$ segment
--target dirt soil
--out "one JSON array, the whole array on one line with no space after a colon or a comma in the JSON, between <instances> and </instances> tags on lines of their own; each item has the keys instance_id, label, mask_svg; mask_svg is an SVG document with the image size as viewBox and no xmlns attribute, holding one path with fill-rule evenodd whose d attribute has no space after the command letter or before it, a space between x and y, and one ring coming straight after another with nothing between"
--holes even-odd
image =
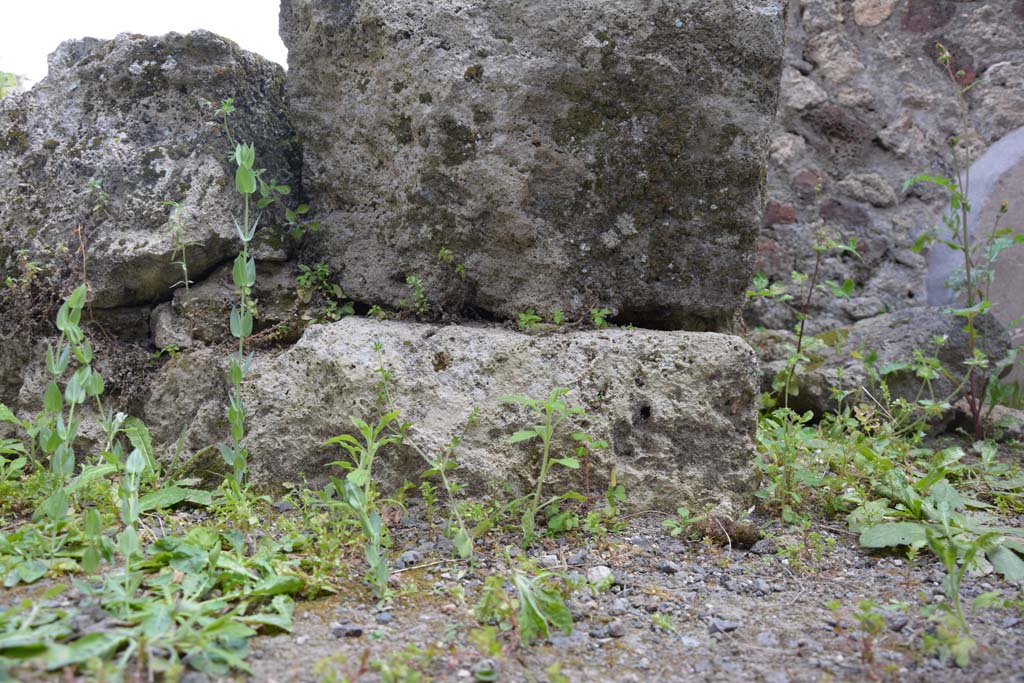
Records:
<instances>
[{"instance_id":1,"label":"dirt soil","mask_svg":"<svg viewBox=\"0 0 1024 683\"><path fill-rule=\"evenodd\" d=\"M513 634L506 634L501 656L483 657L467 637L477 625L472 613L486 575L504 569L506 544L516 547L515 535L487 537L474 567L452 559L451 546L412 508L408 519L392 533L401 545L398 565L411 563L392 577L399 595L385 610L377 609L366 591L354 587L353 594L299 604L293 633L254 639L252 654L253 680L268 683L301 683L350 679L366 682L420 678L385 679L373 669L360 671L360 662L394 657L438 681L474 681L474 674L493 668L499 681L588 681L613 683L660 681L1024 681L1024 617L1021 606L986 609L972 619L972 635L979 645L968 668L960 669L922 651L922 637L934 624L920 614L922 606L941 600L944 570L927 552L911 561L904 556L872 554L857 547L855 536L838 527L813 525L803 535L783 534L743 549L674 538L659 524L665 516L656 513L633 515L624 530L599 540L585 534L564 536L528 553L543 566L582 578L612 571L615 585L597 595L588 588L577 589L569 602L575 624L570 635L555 633L548 643L521 648ZM1006 599L1021 600L1022 587L994 577L965 577L962 595L966 604L983 591L996 590ZM872 599L885 608L885 628L868 644L853 614L863 599ZM430 657L396 655L411 644L432 653ZM663 630L654 623L666 616L675 632ZM548 672L558 662L565 680ZM825 603L838 600L841 606L833 611ZM203 676L184 683L207 681Z\"/></svg>"}]
</instances>

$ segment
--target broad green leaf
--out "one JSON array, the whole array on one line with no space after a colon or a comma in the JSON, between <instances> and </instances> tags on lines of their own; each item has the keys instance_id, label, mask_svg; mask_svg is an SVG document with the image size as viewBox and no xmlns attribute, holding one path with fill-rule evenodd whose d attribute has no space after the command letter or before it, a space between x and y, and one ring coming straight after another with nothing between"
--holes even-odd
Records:
<instances>
[{"instance_id":1,"label":"broad green leaf","mask_svg":"<svg viewBox=\"0 0 1024 683\"><path fill-rule=\"evenodd\" d=\"M889 522L870 527L861 532L859 541L862 546L872 548L891 547L905 545L920 545L927 542L925 525L913 522Z\"/></svg>"},{"instance_id":2,"label":"broad green leaf","mask_svg":"<svg viewBox=\"0 0 1024 683\"><path fill-rule=\"evenodd\" d=\"M460 529L456 534L454 538L454 545L459 556L459 557L464 559L469 557L472 555L473 547L472 541L464 530Z\"/></svg>"},{"instance_id":3,"label":"broad green leaf","mask_svg":"<svg viewBox=\"0 0 1024 683\"><path fill-rule=\"evenodd\" d=\"M0 402L0 422L5 422L17 426L21 426L21 422L17 417L7 406Z\"/></svg>"},{"instance_id":4,"label":"broad green leaf","mask_svg":"<svg viewBox=\"0 0 1024 683\"><path fill-rule=\"evenodd\" d=\"M47 669L51 671L74 665L85 663L94 658L103 658L128 640L126 635L115 632L93 632L75 640L66 645L54 644L49 647L45 659Z\"/></svg>"},{"instance_id":5,"label":"broad green leaf","mask_svg":"<svg viewBox=\"0 0 1024 683\"><path fill-rule=\"evenodd\" d=\"M169 508L179 503L186 501L191 500L196 493L205 493L194 489L190 489L177 486L170 486L152 491L141 497L139 501L139 507L141 512Z\"/></svg>"},{"instance_id":6,"label":"broad green leaf","mask_svg":"<svg viewBox=\"0 0 1024 683\"><path fill-rule=\"evenodd\" d=\"M44 396L44 409L49 412L54 413L59 413L63 407L63 396L56 382L52 380L47 384Z\"/></svg>"},{"instance_id":7,"label":"broad green leaf","mask_svg":"<svg viewBox=\"0 0 1024 683\"><path fill-rule=\"evenodd\" d=\"M937 505L941 503L947 504L950 510L962 510L966 502L956 489L949 484L944 478L932 485L927 498Z\"/></svg>"},{"instance_id":8,"label":"broad green leaf","mask_svg":"<svg viewBox=\"0 0 1024 683\"><path fill-rule=\"evenodd\" d=\"M247 268L247 260L245 254L239 253L234 260L232 268L232 280L234 285L239 288L247 286L247 276L246 272Z\"/></svg>"},{"instance_id":9,"label":"broad green leaf","mask_svg":"<svg viewBox=\"0 0 1024 683\"><path fill-rule=\"evenodd\" d=\"M236 190L242 194L253 194L256 190L256 180L255 175L251 169L244 166L239 166L236 171Z\"/></svg>"},{"instance_id":10,"label":"broad green leaf","mask_svg":"<svg viewBox=\"0 0 1024 683\"><path fill-rule=\"evenodd\" d=\"M23 583L30 584L42 578L46 575L49 565L42 560L34 559L24 561L19 564L16 569L16 575L18 580ZM15 585L8 582L8 587Z\"/></svg>"},{"instance_id":11,"label":"broad green leaf","mask_svg":"<svg viewBox=\"0 0 1024 683\"><path fill-rule=\"evenodd\" d=\"M125 463L125 471L127 475L135 477L142 474L145 470L147 465L146 460L142 453L138 448L134 448L129 455Z\"/></svg>"},{"instance_id":12,"label":"broad green leaf","mask_svg":"<svg viewBox=\"0 0 1024 683\"><path fill-rule=\"evenodd\" d=\"M1008 581L1018 581L1024 578L1024 561L1013 550L1001 545L991 549L986 552L986 556L996 570Z\"/></svg>"},{"instance_id":13,"label":"broad green leaf","mask_svg":"<svg viewBox=\"0 0 1024 683\"><path fill-rule=\"evenodd\" d=\"M122 532L118 536L118 549L124 557L129 557L138 553L140 549L140 543L136 532L134 526L126 526Z\"/></svg>"},{"instance_id":14,"label":"broad green leaf","mask_svg":"<svg viewBox=\"0 0 1024 683\"><path fill-rule=\"evenodd\" d=\"M124 429L126 435L134 449L138 449L151 468L155 465L155 459L150 432L143 421L134 417L130 417L125 420Z\"/></svg>"},{"instance_id":15,"label":"broad green leaf","mask_svg":"<svg viewBox=\"0 0 1024 683\"><path fill-rule=\"evenodd\" d=\"M521 430L515 432L509 439L509 443L517 443L535 438L539 435L536 430Z\"/></svg>"},{"instance_id":16,"label":"broad green leaf","mask_svg":"<svg viewBox=\"0 0 1024 683\"><path fill-rule=\"evenodd\" d=\"M284 594L293 594L302 590L305 584L303 580L299 577L291 575L273 575L264 579L245 592L246 597L255 596L272 596Z\"/></svg>"},{"instance_id":17,"label":"broad green leaf","mask_svg":"<svg viewBox=\"0 0 1024 683\"><path fill-rule=\"evenodd\" d=\"M580 469L580 464L579 460L573 457L565 457L563 458L553 459L553 461L561 465L570 469Z\"/></svg>"},{"instance_id":18,"label":"broad green leaf","mask_svg":"<svg viewBox=\"0 0 1024 683\"><path fill-rule=\"evenodd\" d=\"M73 494L83 487L94 481L107 477L117 472L119 468L115 465L109 464L104 464L83 468L82 472L66 487L68 493Z\"/></svg>"}]
</instances>

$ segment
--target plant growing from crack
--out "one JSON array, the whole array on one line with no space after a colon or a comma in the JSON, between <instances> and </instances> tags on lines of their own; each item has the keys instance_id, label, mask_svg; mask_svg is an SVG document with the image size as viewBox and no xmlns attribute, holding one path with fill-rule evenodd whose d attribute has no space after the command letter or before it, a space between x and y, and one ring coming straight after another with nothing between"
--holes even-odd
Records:
<instances>
[{"instance_id":1,"label":"plant growing from crack","mask_svg":"<svg viewBox=\"0 0 1024 683\"><path fill-rule=\"evenodd\" d=\"M409 287L411 291L411 300L404 299L400 299L398 303L399 307L415 314L416 318L424 319L430 312L430 306L424 290L424 284L421 278L411 274L406 277L406 283Z\"/></svg>"},{"instance_id":2,"label":"plant growing from crack","mask_svg":"<svg viewBox=\"0 0 1024 683\"><path fill-rule=\"evenodd\" d=\"M184 208L179 202L167 201L163 205L171 207L171 216L167 224L167 229L173 242L172 264L178 266L182 273L182 279L172 285L172 289L183 285L187 301L189 297L189 288L192 283L189 276L187 253L189 248L203 246L201 242L188 239L186 235L187 213Z\"/></svg>"},{"instance_id":3,"label":"plant growing from crack","mask_svg":"<svg viewBox=\"0 0 1024 683\"><path fill-rule=\"evenodd\" d=\"M241 242L241 250L234 261L232 269L232 280L238 296L238 304L232 306L230 317L230 332L238 341L237 353L230 358L229 373L232 389L229 395L228 420L230 427L230 443L219 443L218 449L223 459L231 469L230 488L236 496L240 492L247 468L248 454L247 448L242 444L245 434L246 410L242 393L243 382L251 366L253 355L245 356L245 340L252 335L255 304L251 296L256 280L255 262L248 249L254 237L259 219L250 220L250 201L257 190L257 173L254 169L255 149L252 144L235 143L233 157L236 166L235 181L235 190L243 196L243 219L241 224L235 221L236 232ZM229 139L233 141L227 123L227 116L233 109L231 100L225 100L218 112L223 114L225 131Z\"/></svg>"}]
</instances>

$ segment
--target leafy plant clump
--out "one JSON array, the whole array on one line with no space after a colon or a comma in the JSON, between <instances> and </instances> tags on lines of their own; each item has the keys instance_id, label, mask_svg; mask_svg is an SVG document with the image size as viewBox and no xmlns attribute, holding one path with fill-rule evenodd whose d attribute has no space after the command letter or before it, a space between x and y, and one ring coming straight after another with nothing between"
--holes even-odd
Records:
<instances>
[{"instance_id":1,"label":"leafy plant clump","mask_svg":"<svg viewBox=\"0 0 1024 683\"><path fill-rule=\"evenodd\" d=\"M331 281L331 272L329 267L322 262L311 265L299 264L299 274L296 278L297 298L301 304L312 307L312 314L304 316L313 324L339 321L343 317L355 314L353 301L347 301L341 286Z\"/></svg>"},{"instance_id":2,"label":"leafy plant clump","mask_svg":"<svg viewBox=\"0 0 1024 683\"><path fill-rule=\"evenodd\" d=\"M543 487L554 464L571 469L580 469L580 460L572 454L556 458L555 436L562 424L571 417L584 415L583 408L568 405L564 398L570 392L566 387L554 388L546 399L534 399L523 396L509 396L502 398L502 402L521 404L542 421L533 427L517 431L510 438L510 444L539 440L541 447L541 459L534 492L521 499L524 509L521 520L525 544L532 543L536 538L536 518L538 513L563 501L573 501L586 502L585 497L572 490L543 500ZM549 527L564 528L565 516L557 513L548 520ZM586 435L580 434L581 441Z\"/></svg>"}]
</instances>

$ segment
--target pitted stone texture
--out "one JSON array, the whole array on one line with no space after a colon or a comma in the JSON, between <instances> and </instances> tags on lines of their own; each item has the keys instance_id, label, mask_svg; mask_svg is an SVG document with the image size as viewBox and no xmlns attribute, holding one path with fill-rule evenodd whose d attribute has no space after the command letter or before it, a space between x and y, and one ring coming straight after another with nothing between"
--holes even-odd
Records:
<instances>
[{"instance_id":1,"label":"pitted stone texture","mask_svg":"<svg viewBox=\"0 0 1024 683\"><path fill-rule=\"evenodd\" d=\"M895 8L899 4L900 0L853 0L853 7L854 19L858 25L867 27L876 26L889 18Z\"/></svg>"},{"instance_id":2,"label":"pitted stone texture","mask_svg":"<svg viewBox=\"0 0 1024 683\"><path fill-rule=\"evenodd\" d=\"M234 191L228 159L230 145L214 113L221 100L233 96L237 110L230 120L236 139L255 143L259 166L284 183L297 177L299 158L285 108L282 69L216 35L201 31L155 37L124 34L106 42L93 39L65 42L50 56L48 76L29 92L0 100L0 277L12 271L16 250L29 249L34 260L47 265L64 247L75 253L84 242L86 252L73 260L85 266L94 309L149 303L164 296L181 277L167 223L172 211L163 202L179 201L187 215L186 238L199 244L188 248L189 273L195 280L234 255L239 247L233 220L241 216L241 197Z\"/></svg>"},{"instance_id":3,"label":"pitted stone texture","mask_svg":"<svg viewBox=\"0 0 1024 683\"><path fill-rule=\"evenodd\" d=\"M592 492L603 491L612 467L629 492L632 504L672 510L683 504L725 503L741 509L756 486L751 460L756 419L757 369L752 350L737 337L722 334L614 329L531 337L495 327L440 326L349 317L339 322L310 328L295 346L277 356L258 355L245 385L250 473L254 480L263 484L306 481L312 486L341 471L327 464L343 457L337 447L323 447L324 440L341 433L353 433L350 416L374 422L381 412L376 341L383 345L383 359L392 372L390 392L402 418L414 424L409 437L428 453L439 453L453 436L463 434L456 457L462 466L454 475L478 495L508 486L519 492L529 490L538 466L536 444L509 444L511 434L537 421L520 406L499 402L506 395L545 397L557 386L569 387L568 402L585 408L590 417L563 429L556 445L560 453L574 448L570 433L581 430L608 441L610 448L591 455ZM210 367L183 354L172 361L155 381L157 431L164 440L175 438L184 424L190 424L190 438L196 445L216 442L225 432L223 384L208 388ZM384 449L373 467L383 490L417 479L427 466L408 446ZM582 488L581 472L564 470L552 489ZM207 401L196 403L189 388L191 367ZM169 420L159 406L170 400L183 407ZM466 426L475 407L478 419Z\"/></svg>"},{"instance_id":4,"label":"pitted stone texture","mask_svg":"<svg viewBox=\"0 0 1024 683\"><path fill-rule=\"evenodd\" d=\"M393 305L409 295L406 276L420 277L435 313L477 311L507 319L530 307L545 314L559 307L569 318L585 316L592 307L606 307L620 320L654 327L720 329L729 326L751 275L762 201L763 171L781 71L783 9L776 0L555 0L526 3L475 3L462 0L284 0L280 31L290 50L288 80L294 120L305 142L304 181L325 226L310 242L311 259L327 261L350 297L367 302ZM446 247L465 268L464 280L437 256Z\"/></svg>"}]
</instances>

